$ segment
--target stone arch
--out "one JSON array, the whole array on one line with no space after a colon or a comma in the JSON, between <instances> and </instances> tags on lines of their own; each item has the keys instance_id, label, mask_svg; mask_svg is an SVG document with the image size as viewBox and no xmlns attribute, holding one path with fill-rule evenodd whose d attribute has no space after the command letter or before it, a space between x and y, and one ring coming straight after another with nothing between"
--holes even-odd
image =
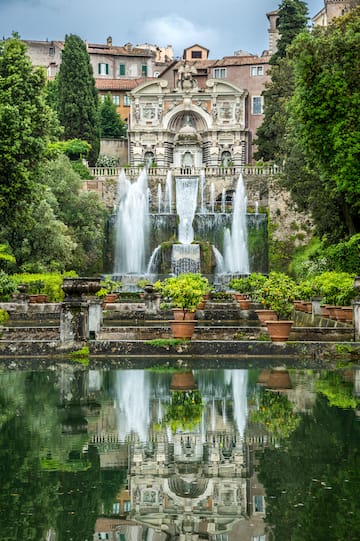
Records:
<instances>
[{"instance_id":1,"label":"stone arch","mask_svg":"<svg viewBox=\"0 0 360 541\"><path fill-rule=\"evenodd\" d=\"M169 113L164 117L164 121L165 129L172 131L177 132L188 123L188 119L190 118L191 126L195 128L197 132L205 131L209 129L212 123L210 115L198 107L193 106L189 109L184 109L183 105L177 107Z\"/></svg>"}]
</instances>

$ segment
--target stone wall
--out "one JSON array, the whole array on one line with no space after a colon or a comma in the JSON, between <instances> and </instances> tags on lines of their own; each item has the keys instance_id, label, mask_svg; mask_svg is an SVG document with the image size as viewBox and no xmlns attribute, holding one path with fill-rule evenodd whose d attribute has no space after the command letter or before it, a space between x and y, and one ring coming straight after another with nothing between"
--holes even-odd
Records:
<instances>
[{"instance_id":1,"label":"stone wall","mask_svg":"<svg viewBox=\"0 0 360 541\"><path fill-rule=\"evenodd\" d=\"M127 139L101 139L100 146L100 155L105 155L113 157L119 159L119 165L123 166L128 163L128 143Z\"/></svg>"}]
</instances>

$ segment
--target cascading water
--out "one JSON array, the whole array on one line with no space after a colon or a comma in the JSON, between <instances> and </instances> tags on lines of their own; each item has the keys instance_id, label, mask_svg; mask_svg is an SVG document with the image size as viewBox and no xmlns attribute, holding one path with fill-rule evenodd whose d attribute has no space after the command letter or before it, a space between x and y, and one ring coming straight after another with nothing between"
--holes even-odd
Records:
<instances>
[{"instance_id":1,"label":"cascading water","mask_svg":"<svg viewBox=\"0 0 360 541\"><path fill-rule=\"evenodd\" d=\"M247 236L247 224L246 220L247 200L244 182L241 174L238 180L233 202L232 219L231 231L227 229L224 236L224 268L225 272L245 274L249 274L249 262Z\"/></svg>"},{"instance_id":2,"label":"cascading water","mask_svg":"<svg viewBox=\"0 0 360 541\"><path fill-rule=\"evenodd\" d=\"M192 244L194 237L193 222L197 204L198 178L176 178L176 208L179 218L178 239L181 244L174 244L172 251L172 272L176 274L187 272L200 272L200 250L199 245Z\"/></svg>"},{"instance_id":3,"label":"cascading water","mask_svg":"<svg viewBox=\"0 0 360 541\"><path fill-rule=\"evenodd\" d=\"M145 168L135 182L131 183L127 178L124 171L120 172L117 190L115 236L115 249L114 274L118 275L130 273L143 274L146 270L146 252L148 245L149 223L149 208L148 195L147 174Z\"/></svg>"}]
</instances>

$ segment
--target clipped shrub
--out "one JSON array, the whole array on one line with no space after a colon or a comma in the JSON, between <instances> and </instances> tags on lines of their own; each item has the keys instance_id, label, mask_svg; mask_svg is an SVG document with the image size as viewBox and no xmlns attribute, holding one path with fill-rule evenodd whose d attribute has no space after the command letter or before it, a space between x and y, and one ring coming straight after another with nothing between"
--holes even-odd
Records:
<instances>
[{"instance_id":1,"label":"clipped shrub","mask_svg":"<svg viewBox=\"0 0 360 541\"><path fill-rule=\"evenodd\" d=\"M29 293L41 293L49 296L49 302L61 302L64 297L64 293L61 287L63 282L63 278L68 277L75 277L78 275L73 271L62 273L39 273L35 274L29 273L24 273L14 274L12 277L16 284L16 286L20 283L29 284Z\"/></svg>"},{"instance_id":2,"label":"clipped shrub","mask_svg":"<svg viewBox=\"0 0 360 541\"><path fill-rule=\"evenodd\" d=\"M3 301L8 301L12 294L16 291L18 283L14 280L12 276L10 276L3 271L1 269L0 274L0 300Z\"/></svg>"}]
</instances>

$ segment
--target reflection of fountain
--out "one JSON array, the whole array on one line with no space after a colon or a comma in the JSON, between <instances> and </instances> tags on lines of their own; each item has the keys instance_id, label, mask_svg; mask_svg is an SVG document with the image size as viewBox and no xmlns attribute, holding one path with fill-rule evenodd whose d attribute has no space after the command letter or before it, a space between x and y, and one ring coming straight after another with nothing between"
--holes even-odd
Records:
<instances>
[{"instance_id":1,"label":"reflection of fountain","mask_svg":"<svg viewBox=\"0 0 360 541\"><path fill-rule=\"evenodd\" d=\"M117 372L117 383L116 388L117 396L118 418L118 429L119 439L124 439L128 434L135 433L140 439L140 441L146 441L150 418L149 397L150 399L150 384L148 375L145 371L139 370L134 370L130 371Z\"/></svg>"}]
</instances>

